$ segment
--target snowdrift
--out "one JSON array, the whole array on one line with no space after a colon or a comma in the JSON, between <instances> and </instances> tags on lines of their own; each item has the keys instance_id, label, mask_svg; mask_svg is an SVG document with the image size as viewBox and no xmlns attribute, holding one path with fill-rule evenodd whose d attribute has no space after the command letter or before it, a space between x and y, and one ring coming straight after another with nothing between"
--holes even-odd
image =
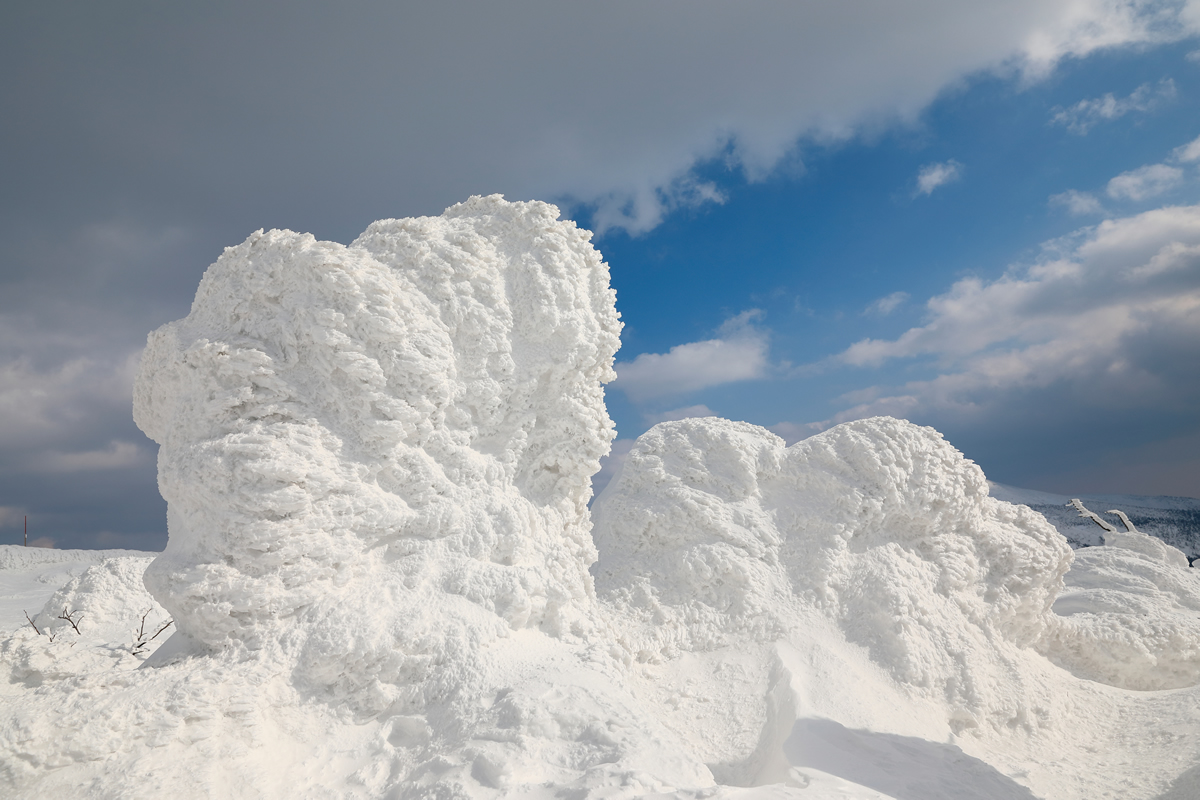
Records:
<instances>
[{"instance_id":1,"label":"snowdrift","mask_svg":"<svg viewBox=\"0 0 1200 800\"><path fill-rule=\"evenodd\" d=\"M583 232L544 203L509 203L495 195L454 206L439 217L375 222L349 247L286 231L259 232L225 253L205 274L189 316L151 334L135 389L134 419L160 445L159 486L168 503L169 547L153 561L117 557L93 566L59 591L34 621L10 634L0 649L9 680L0 697L0 781L16 797L160 797L621 798L644 797L1147 798L1193 785L1199 760L1200 582L1176 554L1147 547L1133 535L1079 555L1034 511L991 498L983 473L932 430L885 417L846 424L789 447L763 428L712 418L660 424L643 436L590 512L591 480L614 435L602 398L621 330L606 266ZM145 616L171 619L173 634L135 648L128 633ZM84 613L77 632L58 616L60 607Z\"/></svg>"}]
</instances>

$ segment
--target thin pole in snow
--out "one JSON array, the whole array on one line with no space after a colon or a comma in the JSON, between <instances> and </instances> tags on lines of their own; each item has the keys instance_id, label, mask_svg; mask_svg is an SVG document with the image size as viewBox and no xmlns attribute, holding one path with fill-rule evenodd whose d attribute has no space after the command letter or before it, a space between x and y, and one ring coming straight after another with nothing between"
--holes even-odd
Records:
<instances>
[{"instance_id":1,"label":"thin pole in snow","mask_svg":"<svg viewBox=\"0 0 1200 800\"><path fill-rule=\"evenodd\" d=\"M24 518L24 546L27 547L28 545L27 516L27 514Z\"/></svg>"}]
</instances>

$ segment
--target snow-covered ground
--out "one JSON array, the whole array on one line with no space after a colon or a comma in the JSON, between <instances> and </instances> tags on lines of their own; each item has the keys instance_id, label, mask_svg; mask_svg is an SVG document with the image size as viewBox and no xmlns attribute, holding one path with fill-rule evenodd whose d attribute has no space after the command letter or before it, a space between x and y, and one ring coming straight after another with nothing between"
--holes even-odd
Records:
<instances>
[{"instance_id":1,"label":"snow-covered ground","mask_svg":"<svg viewBox=\"0 0 1200 800\"><path fill-rule=\"evenodd\" d=\"M885 417L847 423L789 447L765 428L713 418L665 422L641 436L592 508L589 482L614 435L602 398L621 331L606 266L581 232L546 205L476 197L436 218L376 222L349 247L283 231L255 234L208 269L189 317L152 333L135 390L135 419L160 446L160 486L168 502L169 546L160 556L0 551L4 621L0 654L0 794L6 797L739 798L1056 799L1200 798L1200 581L1179 550L1135 531L1113 531L1102 545L1075 550L1040 513L1008 501L936 431ZM16 610L41 600L31 625Z\"/></svg>"},{"instance_id":2,"label":"snow-covered ground","mask_svg":"<svg viewBox=\"0 0 1200 800\"><path fill-rule=\"evenodd\" d=\"M55 592L69 581L80 576L88 567L109 559L128 557L151 559L158 553L123 550L60 550L44 548L0 545L0 631L6 634L27 623L25 613L38 614Z\"/></svg>"}]
</instances>

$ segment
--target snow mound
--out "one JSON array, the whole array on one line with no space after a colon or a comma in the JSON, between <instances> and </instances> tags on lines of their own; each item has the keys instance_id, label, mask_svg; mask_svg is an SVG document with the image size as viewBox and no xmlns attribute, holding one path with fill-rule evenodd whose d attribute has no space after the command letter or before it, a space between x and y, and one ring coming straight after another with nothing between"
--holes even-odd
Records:
<instances>
[{"instance_id":1,"label":"snow mound","mask_svg":"<svg viewBox=\"0 0 1200 800\"><path fill-rule=\"evenodd\" d=\"M143 566L157 554L149 552L116 549L110 550L90 550L37 548L12 545L0 545L0 635L29 626L26 615L37 616L40 609L48 608L47 603L58 590L81 575L90 567L114 558L144 559ZM137 593L145 594L140 576L135 580ZM62 612L60 607L54 614Z\"/></svg>"},{"instance_id":2,"label":"snow mound","mask_svg":"<svg viewBox=\"0 0 1200 800\"><path fill-rule=\"evenodd\" d=\"M59 588L27 625L0 644L0 663L8 668L8 684L27 687L113 668L136 668L165 641L165 631L159 632L170 620L166 613L144 588L143 577L152 557L115 557L91 566Z\"/></svg>"},{"instance_id":3,"label":"snow mound","mask_svg":"<svg viewBox=\"0 0 1200 800\"><path fill-rule=\"evenodd\" d=\"M441 217L376 222L349 247L285 231L260 232L225 253L205 274L189 316L150 335L135 389L135 420L159 445L160 488L168 503L169 546L145 571L145 584L179 629L131 678L97 707L103 721L82 718L66 691L94 698L117 680L98 672L61 681L37 710L17 708L0 738L0 762L16 785L63 786L76 778L47 768L79 759L109 764L93 778L93 792L118 795L135 780L142 791L223 795L231 774L249 793L277 796L279 775L265 764L288 763L288 792L325 794L330 783L348 795L411 797L488 795L551 783L566 788L626 786L626 794L712 784L708 770L640 707L623 685L588 569L595 557L589 514L590 480L614 435L600 386L612 377L620 326L606 267L584 231L558 219L554 206L489 197L451 207ZM163 769L151 752L113 738L126 725L167 732L172 747L193 737L222 740L207 756L227 764L215 774ZM44 714L76 721L70 736L49 737L35 760L12 760ZM332 758L330 741L352 742L352 753ZM197 716L215 723L192 733ZM225 751L240 741L241 757Z\"/></svg>"},{"instance_id":4,"label":"snow mound","mask_svg":"<svg viewBox=\"0 0 1200 800\"><path fill-rule=\"evenodd\" d=\"M1116 686L1138 690L1175 689L1200 684L1200 579L1179 550L1137 531L1114 531L1104 533L1105 546L1076 550L1075 563L1066 577L1066 590L1054 601L1054 624L1039 648L1053 661L1080 676Z\"/></svg>"},{"instance_id":5,"label":"snow mound","mask_svg":"<svg viewBox=\"0 0 1200 800\"><path fill-rule=\"evenodd\" d=\"M672 657L680 650L718 647L747 632L766 640L788 634L799 606L815 606L835 621L848 640L862 645L901 682L928 690L957 708L957 724L966 725L988 715L1007 721L1023 703L1018 685L1006 693L983 690L1000 664L1043 636L1072 553L1065 541L1037 513L990 498L984 474L932 429L885 417L844 424L791 446L761 427L704 417L660 424L637 440L615 479L593 507L600 560L596 570L599 593L646 622L648 641L641 643L641 658Z\"/></svg>"}]
</instances>

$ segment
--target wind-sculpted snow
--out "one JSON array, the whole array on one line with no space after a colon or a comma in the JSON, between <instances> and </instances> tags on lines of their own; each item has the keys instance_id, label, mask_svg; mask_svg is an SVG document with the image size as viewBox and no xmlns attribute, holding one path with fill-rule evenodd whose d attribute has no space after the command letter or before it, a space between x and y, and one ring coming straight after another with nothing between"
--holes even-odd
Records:
<instances>
[{"instance_id":1,"label":"wind-sculpted snow","mask_svg":"<svg viewBox=\"0 0 1200 800\"><path fill-rule=\"evenodd\" d=\"M475 197L438 217L376 222L348 247L285 231L260 232L225 253L206 273L189 316L151 334L135 389L135 420L159 445L159 485L168 502L169 546L154 562L121 557L91 567L61 589L33 621L54 626L54 639L28 624L0 644L8 685L0 696L0 784L14 797L635 798L1027 797L1152 798L1200 759L1195 616L1200 587L1185 562L1134 539L1076 555L1037 512L991 498L982 471L930 429L885 417L844 424L790 447L761 427L711 418L660 424L642 436L592 511L590 481L614 434L602 399L621 331L606 267L584 233L543 203L511 203ZM173 618L171 638L138 645L137 620L148 611L154 628ZM1151 722L1176 738L1131 738L1130 725ZM79 632L57 615L83 613ZM1180 686L1172 695L1131 690Z\"/></svg>"},{"instance_id":2,"label":"wind-sculpted snow","mask_svg":"<svg viewBox=\"0 0 1200 800\"><path fill-rule=\"evenodd\" d=\"M1181 551L1139 532L1112 531L1104 534L1106 546L1079 549L1064 592L1055 600L1052 629L1038 647L1053 661L1083 677L1121 687L1144 690L1189 687L1200 683L1200 583Z\"/></svg>"},{"instance_id":3,"label":"wind-sculpted snow","mask_svg":"<svg viewBox=\"0 0 1200 800\"><path fill-rule=\"evenodd\" d=\"M681 649L714 648L749 630L766 637L783 637L794 624L797 606L815 607L835 621L849 641L863 645L898 681L933 692L953 705L955 726L974 725L988 713L1009 720L1031 701L1030 687L994 675L1020 649L1042 636L1072 554L1064 540L1039 514L989 498L984 473L930 429L886 417L848 423L789 447L771 432L748 424L710 418L661 424L640 438L594 510L599 548L598 586L602 595L654 619L650 636L666 658Z\"/></svg>"}]
</instances>

